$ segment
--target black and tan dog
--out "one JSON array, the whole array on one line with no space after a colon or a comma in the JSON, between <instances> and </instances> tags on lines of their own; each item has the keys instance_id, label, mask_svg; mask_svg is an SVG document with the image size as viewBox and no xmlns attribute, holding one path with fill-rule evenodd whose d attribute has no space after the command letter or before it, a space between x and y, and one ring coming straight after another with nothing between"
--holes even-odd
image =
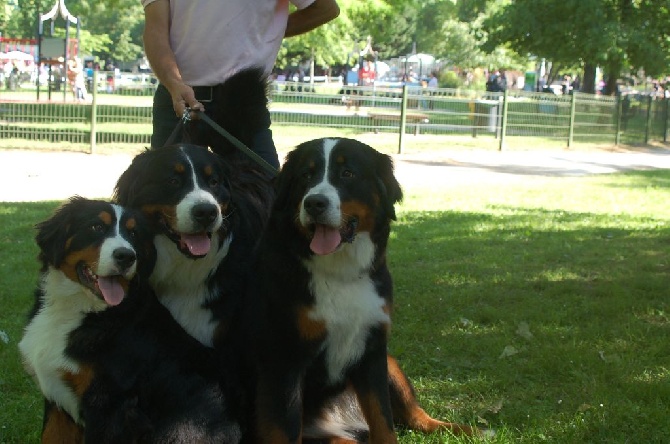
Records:
<instances>
[{"instance_id":1,"label":"black and tan dog","mask_svg":"<svg viewBox=\"0 0 670 444\"><path fill-rule=\"evenodd\" d=\"M211 351L188 335L157 300L147 283L155 258L152 236L142 214L107 202L89 200L76 197L64 205L49 219L39 224L36 238L42 263L41 278L34 308L19 347L28 371L34 375L45 398L45 407L42 442L178 442L183 443L200 442L235 443L240 440L240 427L229 416Z\"/></svg>"},{"instance_id":2,"label":"black and tan dog","mask_svg":"<svg viewBox=\"0 0 670 444\"><path fill-rule=\"evenodd\" d=\"M190 334L204 345L220 349L234 339L241 306L244 302L252 254L266 220L273 194L268 180L261 184L257 178L252 179L216 154L201 146L179 144L146 151L138 155L117 182L115 201L122 205L141 210L149 221L158 255L156 263L149 280L160 301Z\"/></svg>"},{"instance_id":3,"label":"black and tan dog","mask_svg":"<svg viewBox=\"0 0 670 444\"><path fill-rule=\"evenodd\" d=\"M189 333L203 344L225 352L224 361L241 361L248 345L244 324L255 322L254 315L247 316L247 285L260 277L249 273L254 249L264 229L275 194L268 178L246 160L222 137L208 139L207 132L200 131L193 140L211 147L214 152L196 145L179 144L146 151L137 156L118 180L114 200L122 205L142 210L150 221L158 254L158 260L150 281L160 301ZM224 105L214 120L249 147L253 142L253 134L259 127L258 119L267 105L267 80L252 68L237 74L217 90L217 101ZM430 432L444 428L459 430L456 426L433 419L419 406L410 383L393 358L387 357L394 422L415 430ZM284 170L281 175L285 177L295 173Z\"/></svg>"},{"instance_id":4,"label":"black and tan dog","mask_svg":"<svg viewBox=\"0 0 670 444\"><path fill-rule=\"evenodd\" d=\"M391 159L368 146L350 139L320 139L302 144L289 154L278 178L276 197L267 227L259 246L253 295L258 298L256 343L256 360L258 367L257 411L259 440L278 444L301 442L304 416L323 410L330 400L350 387L355 393L369 430L369 442L375 444L396 442L388 383L387 342L392 304L392 280L385 260L391 221L395 219L394 205L402 199L401 188L394 176Z\"/></svg>"}]
</instances>

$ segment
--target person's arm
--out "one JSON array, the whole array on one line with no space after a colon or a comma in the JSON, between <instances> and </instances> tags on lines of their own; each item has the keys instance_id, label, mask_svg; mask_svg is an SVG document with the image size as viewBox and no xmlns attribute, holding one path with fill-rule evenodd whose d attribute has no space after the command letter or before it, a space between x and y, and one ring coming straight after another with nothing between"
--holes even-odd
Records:
<instances>
[{"instance_id":1,"label":"person's arm","mask_svg":"<svg viewBox=\"0 0 670 444\"><path fill-rule=\"evenodd\" d=\"M157 0L145 6L145 27L143 36L145 52L147 58L154 73L162 84L167 88L171 95L174 109L178 116L182 115L187 105L194 109L204 110L204 106L195 99L193 89L184 83L172 49L170 45L170 7L169 0Z\"/></svg>"},{"instance_id":2,"label":"person's arm","mask_svg":"<svg viewBox=\"0 0 670 444\"><path fill-rule=\"evenodd\" d=\"M289 15L284 37L290 37L306 33L338 17L340 10L336 0L316 0L310 5L303 9L295 11Z\"/></svg>"}]
</instances>

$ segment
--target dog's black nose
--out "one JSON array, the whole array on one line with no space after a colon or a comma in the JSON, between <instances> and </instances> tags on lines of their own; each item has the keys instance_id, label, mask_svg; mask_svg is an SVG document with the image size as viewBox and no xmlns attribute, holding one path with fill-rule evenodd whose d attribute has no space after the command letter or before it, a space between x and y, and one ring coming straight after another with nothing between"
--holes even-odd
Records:
<instances>
[{"instance_id":1,"label":"dog's black nose","mask_svg":"<svg viewBox=\"0 0 670 444\"><path fill-rule=\"evenodd\" d=\"M217 208L214 204L206 203L201 203L194 206L191 211L192 216L195 221L202 225L203 228L207 228L216 218L218 214Z\"/></svg>"},{"instance_id":2,"label":"dog's black nose","mask_svg":"<svg viewBox=\"0 0 670 444\"><path fill-rule=\"evenodd\" d=\"M305 198L304 203L304 208L307 213L313 217L321 215L328 207L329 203L329 199L325 195L321 194L315 194L309 196Z\"/></svg>"},{"instance_id":3,"label":"dog's black nose","mask_svg":"<svg viewBox=\"0 0 670 444\"><path fill-rule=\"evenodd\" d=\"M136 253L132 249L124 247L114 249L113 253L113 257L116 264L121 270L126 270L132 266L136 260Z\"/></svg>"}]
</instances>

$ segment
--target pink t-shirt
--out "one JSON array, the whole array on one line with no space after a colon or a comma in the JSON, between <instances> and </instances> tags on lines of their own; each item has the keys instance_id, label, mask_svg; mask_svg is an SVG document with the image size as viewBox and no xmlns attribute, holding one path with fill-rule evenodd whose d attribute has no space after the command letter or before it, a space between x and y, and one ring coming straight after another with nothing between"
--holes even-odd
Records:
<instances>
[{"instance_id":1,"label":"pink t-shirt","mask_svg":"<svg viewBox=\"0 0 670 444\"><path fill-rule=\"evenodd\" d=\"M300 10L312 4L315 0L170 0L170 42L184 82L192 86L208 86L221 83L240 70L251 67L264 67L266 72L270 73L274 65L286 29L290 2ZM144 7L157 0L141 0Z\"/></svg>"}]
</instances>

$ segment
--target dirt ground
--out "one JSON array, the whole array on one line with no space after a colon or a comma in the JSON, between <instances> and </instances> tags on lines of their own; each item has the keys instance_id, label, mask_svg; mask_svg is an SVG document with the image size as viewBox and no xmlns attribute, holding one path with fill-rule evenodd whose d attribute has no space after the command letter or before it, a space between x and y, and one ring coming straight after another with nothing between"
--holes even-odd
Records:
<instances>
[{"instance_id":1,"label":"dirt ground","mask_svg":"<svg viewBox=\"0 0 670 444\"><path fill-rule=\"evenodd\" d=\"M539 178L554 177L569 177L608 173L636 169L670 169L670 150L652 147L642 150L534 151L512 151L506 152L475 150L441 151L439 155L431 154L394 155L397 176L403 187L426 186L459 186L474 183L500 183L504 181L526 181ZM32 150L0 150L0 202L63 200L75 194L92 198L110 198L117 177L125 170L132 160L132 154L89 154L70 152L43 152Z\"/></svg>"}]
</instances>

